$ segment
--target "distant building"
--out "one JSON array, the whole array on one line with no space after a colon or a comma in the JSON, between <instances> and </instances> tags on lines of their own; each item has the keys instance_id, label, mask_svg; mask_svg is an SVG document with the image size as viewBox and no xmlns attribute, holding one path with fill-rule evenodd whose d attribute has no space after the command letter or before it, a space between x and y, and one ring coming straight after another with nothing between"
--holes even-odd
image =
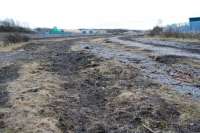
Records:
<instances>
[{"instance_id":1,"label":"distant building","mask_svg":"<svg viewBox=\"0 0 200 133\"><path fill-rule=\"evenodd\" d=\"M100 35L105 34L108 32L106 30L102 29L79 29L80 33L83 35Z\"/></svg>"},{"instance_id":2,"label":"distant building","mask_svg":"<svg viewBox=\"0 0 200 133\"><path fill-rule=\"evenodd\" d=\"M81 34L80 30L76 29L64 29L65 34L66 33L70 33L72 35L80 35Z\"/></svg>"},{"instance_id":3,"label":"distant building","mask_svg":"<svg viewBox=\"0 0 200 133\"><path fill-rule=\"evenodd\" d=\"M49 33L51 29L49 28L37 28L33 30L35 31L35 32L40 34Z\"/></svg>"},{"instance_id":4,"label":"distant building","mask_svg":"<svg viewBox=\"0 0 200 133\"><path fill-rule=\"evenodd\" d=\"M189 18L189 24L188 22L186 23L180 23L168 25L164 27L164 31L167 32L173 32L188 33L200 33L200 17L197 17L193 18Z\"/></svg>"},{"instance_id":5,"label":"distant building","mask_svg":"<svg viewBox=\"0 0 200 133\"><path fill-rule=\"evenodd\" d=\"M53 27L49 32L49 34L64 34L64 31L60 29L56 28L58 27Z\"/></svg>"},{"instance_id":6,"label":"distant building","mask_svg":"<svg viewBox=\"0 0 200 133\"><path fill-rule=\"evenodd\" d=\"M186 33L191 31L190 28L189 24L187 23L178 23L180 24L175 24L167 25L166 28L165 26L163 30L166 32L173 32Z\"/></svg>"},{"instance_id":7,"label":"distant building","mask_svg":"<svg viewBox=\"0 0 200 133\"><path fill-rule=\"evenodd\" d=\"M57 27L53 27L46 35L46 36L51 37L62 37L71 36L72 34L72 32L68 32L62 29L58 29Z\"/></svg>"},{"instance_id":8,"label":"distant building","mask_svg":"<svg viewBox=\"0 0 200 133\"><path fill-rule=\"evenodd\" d=\"M189 20L190 30L193 32L200 32L200 17L193 17L195 18L190 18Z\"/></svg>"},{"instance_id":9,"label":"distant building","mask_svg":"<svg viewBox=\"0 0 200 133\"><path fill-rule=\"evenodd\" d=\"M103 29L98 29L96 32L96 33L101 35L102 34L107 34L107 31Z\"/></svg>"},{"instance_id":10,"label":"distant building","mask_svg":"<svg viewBox=\"0 0 200 133\"><path fill-rule=\"evenodd\" d=\"M98 32L96 30L90 29L80 29L81 34L84 35L94 35Z\"/></svg>"}]
</instances>

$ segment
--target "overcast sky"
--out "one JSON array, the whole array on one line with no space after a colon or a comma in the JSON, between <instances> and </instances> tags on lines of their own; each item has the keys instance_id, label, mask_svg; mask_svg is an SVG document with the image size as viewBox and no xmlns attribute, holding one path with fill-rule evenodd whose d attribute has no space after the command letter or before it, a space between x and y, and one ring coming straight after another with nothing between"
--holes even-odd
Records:
<instances>
[{"instance_id":1,"label":"overcast sky","mask_svg":"<svg viewBox=\"0 0 200 133\"><path fill-rule=\"evenodd\" d=\"M151 28L155 25L158 24L158 20L162 20L162 24L164 25L172 23L187 22L189 17L193 17L200 16L200 7L199 9L200 1L198 0L0 0L0 19L8 18L12 18L19 21L26 23L31 27L51 27L56 26L62 28L68 29L85 28L117 28L140 29L147 29Z\"/></svg>"}]
</instances>

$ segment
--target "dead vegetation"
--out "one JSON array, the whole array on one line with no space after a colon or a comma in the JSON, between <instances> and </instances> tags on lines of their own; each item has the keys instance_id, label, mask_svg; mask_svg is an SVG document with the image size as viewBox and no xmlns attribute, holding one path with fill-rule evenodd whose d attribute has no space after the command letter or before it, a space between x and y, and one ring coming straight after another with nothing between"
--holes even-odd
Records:
<instances>
[{"instance_id":1,"label":"dead vegetation","mask_svg":"<svg viewBox=\"0 0 200 133\"><path fill-rule=\"evenodd\" d=\"M19 24L17 23L19 22L17 22L12 19L4 19L6 20L1 20L0 23L0 32L9 32L13 33L14 32L29 33L33 33L33 32L30 28L24 27Z\"/></svg>"},{"instance_id":2,"label":"dead vegetation","mask_svg":"<svg viewBox=\"0 0 200 133\"><path fill-rule=\"evenodd\" d=\"M113 61L104 61L96 67L86 68L77 76L75 81L71 81L64 85L67 92L67 97L62 94L66 99L65 101L71 101L60 105L64 107L63 113L59 112L61 107L56 106L57 113L61 113L59 126L63 129L64 132L70 131L73 132L92 132L90 133L99 132L136 132L140 133L147 132L184 132L188 133L192 131L197 132L199 128L197 121L195 117L185 118L184 115L195 116L199 116L199 108L196 104L193 109L190 106L186 107L187 103L183 103L177 94L162 86L145 79L138 73L138 69L131 66L123 66L121 63ZM187 128L192 123L196 126L191 126L191 129ZM178 98L175 102L172 97ZM192 109L197 111L188 112ZM59 105L58 101L55 105Z\"/></svg>"},{"instance_id":3,"label":"dead vegetation","mask_svg":"<svg viewBox=\"0 0 200 133\"><path fill-rule=\"evenodd\" d=\"M15 43L24 42L26 42L30 40L30 38L29 37L25 35L21 35L20 33L12 33L14 34L10 34L6 36L5 35L4 42L4 46Z\"/></svg>"},{"instance_id":4,"label":"dead vegetation","mask_svg":"<svg viewBox=\"0 0 200 133\"><path fill-rule=\"evenodd\" d=\"M176 79L178 79L180 81L188 83L193 83L191 84L196 85L198 86L200 82L199 83L200 77L200 73L198 72L200 67L199 64L200 64L199 60L191 59L187 57L181 56L169 55L165 55L167 56L161 56L151 57L157 62L165 64L171 67L173 69L168 70L169 75Z\"/></svg>"},{"instance_id":5,"label":"dead vegetation","mask_svg":"<svg viewBox=\"0 0 200 133\"><path fill-rule=\"evenodd\" d=\"M158 83L153 82L142 74L139 69L132 65L125 64L113 59L106 59L97 57L86 50L76 49L71 49L79 40L68 40L64 41L56 42L51 41L30 43L19 48L16 50L25 49L26 59L20 59L16 60L21 66L3 66L0 70L1 77L0 81L1 85L6 82L7 88L5 93L1 93L0 100L4 98L8 93L9 99L7 99L9 106L5 108L1 107L1 113L4 117L0 117L4 125L0 130L4 132L14 132L18 133L33 132L61 132L65 133L69 132L86 133L112 133L117 132L121 133L125 132L132 133L156 133L160 132L173 133L198 133L200 130L200 107L198 103L186 96L181 95Z\"/></svg>"}]
</instances>

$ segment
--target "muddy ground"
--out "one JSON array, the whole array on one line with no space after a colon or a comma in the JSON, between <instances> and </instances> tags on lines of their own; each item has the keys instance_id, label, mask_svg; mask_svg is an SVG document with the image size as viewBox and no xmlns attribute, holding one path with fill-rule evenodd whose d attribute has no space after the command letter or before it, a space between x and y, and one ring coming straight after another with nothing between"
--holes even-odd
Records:
<instances>
[{"instance_id":1,"label":"muddy ground","mask_svg":"<svg viewBox=\"0 0 200 133\"><path fill-rule=\"evenodd\" d=\"M154 49L147 47L145 43L140 44L136 41L118 37L88 37L80 38L72 38L37 40L22 44L15 44L15 46L8 46L0 49L0 87L1 91L0 96L0 132L7 133L199 133L200 129L199 78L199 58L194 57L190 58L190 54L184 56L169 54L161 54ZM199 56L196 52L195 56Z\"/></svg>"}]
</instances>

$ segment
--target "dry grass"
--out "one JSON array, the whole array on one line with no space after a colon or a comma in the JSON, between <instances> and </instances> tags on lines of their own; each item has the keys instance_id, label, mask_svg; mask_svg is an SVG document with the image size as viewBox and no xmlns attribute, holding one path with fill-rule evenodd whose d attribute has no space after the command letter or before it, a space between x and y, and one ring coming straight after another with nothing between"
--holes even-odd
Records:
<instances>
[{"instance_id":1,"label":"dry grass","mask_svg":"<svg viewBox=\"0 0 200 133\"><path fill-rule=\"evenodd\" d=\"M179 109L180 115L180 121L182 125L187 124L188 120L193 121L199 120L200 114L200 106L198 100L193 100L186 96L182 95L178 93L177 92L165 87L161 87L161 89L156 93L159 93L161 97L162 97L168 101L168 102L176 104L178 111Z\"/></svg>"},{"instance_id":2,"label":"dry grass","mask_svg":"<svg viewBox=\"0 0 200 133\"><path fill-rule=\"evenodd\" d=\"M28 63L20 61L21 66L18 72L20 77L9 83L7 89L10 95L9 104L13 108L6 108L1 111L7 114L5 120L6 125L5 132L14 132L18 133L35 132L70 132L83 131L91 133L100 132L135 132L140 133L159 132L180 132L188 130L191 132L198 129L187 129L192 124L199 126L200 106L198 102L188 96L181 95L169 88L154 82L150 79L145 78L138 68L132 65L128 65L115 60L108 60L95 57L75 44L66 43L73 46L68 50L57 42L56 45L43 45L43 46L32 44L25 46L29 51L34 50L37 55L40 54L41 61L35 59ZM97 39L94 41L98 44L103 39ZM178 128L183 129L179 131Z\"/></svg>"},{"instance_id":3,"label":"dry grass","mask_svg":"<svg viewBox=\"0 0 200 133\"><path fill-rule=\"evenodd\" d=\"M184 38L170 37L166 37L161 35L157 35L153 36L145 35L145 38L153 39L151 38L163 41L173 41L180 42L184 43L182 42L186 43L190 43L199 44L200 43L200 39L194 38Z\"/></svg>"},{"instance_id":4,"label":"dry grass","mask_svg":"<svg viewBox=\"0 0 200 133\"><path fill-rule=\"evenodd\" d=\"M26 44L28 43L17 43L14 45L12 45L0 46L0 52L9 52L14 50L25 45Z\"/></svg>"},{"instance_id":5,"label":"dry grass","mask_svg":"<svg viewBox=\"0 0 200 133\"><path fill-rule=\"evenodd\" d=\"M10 85L6 88L10 94L9 105L10 103L13 107L6 110L8 110L6 120L5 122L8 127L6 127L5 132L13 132L11 131L23 133L24 132L46 132L53 131L58 133L61 132L56 126L57 120L52 116L53 112L47 108L44 107L49 103L49 99L53 96L55 92L54 90L59 87L59 83L61 82L55 75L53 76L49 73L39 71L40 67L37 62L34 62L30 64L26 64L22 66L20 72L19 70L20 77L15 81L9 84ZM45 116L41 113L45 113L42 111L44 111L48 114Z\"/></svg>"}]
</instances>

